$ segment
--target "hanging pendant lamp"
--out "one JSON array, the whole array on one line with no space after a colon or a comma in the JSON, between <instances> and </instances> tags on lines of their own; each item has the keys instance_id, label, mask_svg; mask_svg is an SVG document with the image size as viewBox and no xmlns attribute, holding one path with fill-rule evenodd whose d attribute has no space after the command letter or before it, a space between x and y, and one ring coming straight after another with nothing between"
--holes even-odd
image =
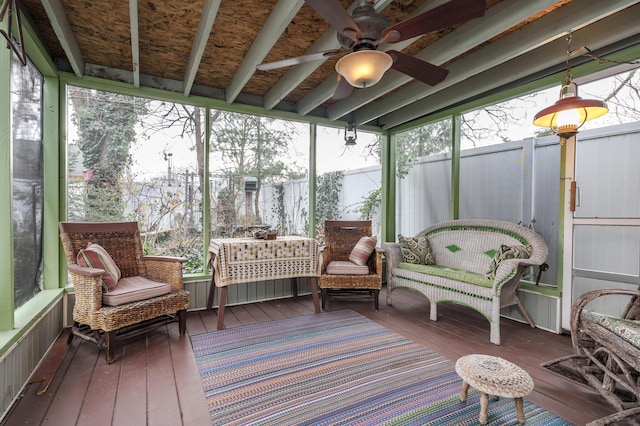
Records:
<instances>
[{"instance_id":1,"label":"hanging pendant lamp","mask_svg":"<svg viewBox=\"0 0 640 426\"><path fill-rule=\"evenodd\" d=\"M608 108L605 102L600 100L584 99L578 96L578 87L576 83L572 81L572 75L569 63L571 52L570 48L571 34L567 36L568 45L566 62L567 66L567 75L565 84L561 87L559 100L552 105L538 112L534 117L533 125L550 128L549 129L555 134L561 137L562 141L575 135L585 122L602 116L608 112Z\"/></svg>"}]
</instances>

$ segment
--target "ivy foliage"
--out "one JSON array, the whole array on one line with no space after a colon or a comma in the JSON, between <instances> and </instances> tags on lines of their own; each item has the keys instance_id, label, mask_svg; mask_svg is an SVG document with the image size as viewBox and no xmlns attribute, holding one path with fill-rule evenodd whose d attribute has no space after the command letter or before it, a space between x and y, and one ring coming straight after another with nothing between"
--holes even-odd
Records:
<instances>
[{"instance_id":1,"label":"ivy foliage","mask_svg":"<svg viewBox=\"0 0 640 426\"><path fill-rule=\"evenodd\" d=\"M133 97L101 91L70 86L69 96L73 106L72 120L78 131L78 138L75 140L82 154L82 163L87 181L85 203L83 211L86 220L122 220L122 197L121 178L131 162L130 148L136 137L134 128L139 119L146 111L146 101ZM84 215L76 210L75 214Z\"/></svg>"},{"instance_id":2,"label":"ivy foliage","mask_svg":"<svg viewBox=\"0 0 640 426\"><path fill-rule=\"evenodd\" d=\"M362 220L372 220L375 216L379 216L382 198L382 191L380 187L376 189L371 191L367 196L363 197L363 202L356 210Z\"/></svg>"},{"instance_id":3,"label":"ivy foliage","mask_svg":"<svg viewBox=\"0 0 640 426\"><path fill-rule=\"evenodd\" d=\"M323 224L325 220L333 220L340 219L341 210L340 207L340 195L342 188L343 171L335 171L322 174L317 177L316 204L316 223Z\"/></svg>"},{"instance_id":4,"label":"ivy foliage","mask_svg":"<svg viewBox=\"0 0 640 426\"><path fill-rule=\"evenodd\" d=\"M277 224L275 224L275 231L278 235L283 234L287 231L287 213L285 207L285 197L284 184L279 183L274 186L274 188L276 195L276 202L272 206L273 212L277 219Z\"/></svg>"}]
</instances>

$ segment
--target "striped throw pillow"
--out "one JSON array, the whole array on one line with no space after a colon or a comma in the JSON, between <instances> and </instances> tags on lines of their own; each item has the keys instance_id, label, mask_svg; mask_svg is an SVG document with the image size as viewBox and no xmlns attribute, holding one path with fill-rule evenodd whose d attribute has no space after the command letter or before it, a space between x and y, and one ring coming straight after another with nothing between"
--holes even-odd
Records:
<instances>
[{"instance_id":1,"label":"striped throw pillow","mask_svg":"<svg viewBox=\"0 0 640 426\"><path fill-rule=\"evenodd\" d=\"M357 265L361 266L366 265L370 255L374 252L377 241L377 236L366 237L362 237L355 246L350 253L349 260Z\"/></svg>"},{"instance_id":2,"label":"striped throw pillow","mask_svg":"<svg viewBox=\"0 0 640 426\"><path fill-rule=\"evenodd\" d=\"M103 269L107 272L102 276L102 286L105 293L112 291L116 288L117 284L121 277L121 272L120 270L109 254L102 246L90 242L85 249L80 250L77 256L77 261L78 265L92 268Z\"/></svg>"}]
</instances>

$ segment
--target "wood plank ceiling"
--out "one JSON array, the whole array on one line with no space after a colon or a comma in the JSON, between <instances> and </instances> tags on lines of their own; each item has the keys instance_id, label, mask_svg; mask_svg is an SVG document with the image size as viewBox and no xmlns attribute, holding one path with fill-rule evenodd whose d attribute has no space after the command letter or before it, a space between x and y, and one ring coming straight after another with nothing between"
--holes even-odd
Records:
<instances>
[{"instance_id":1,"label":"wood plank ceiling","mask_svg":"<svg viewBox=\"0 0 640 426\"><path fill-rule=\"evenodd\" d=\"M331 98L337 85L335 57L270 71L258 71L256 65L340 47L334 29L303 0L200 0L178 1L154 0L22 0L22 5L60 71L72 72L79 77L91 76L129 83L137 87L153 87L181 93L187 96L204 96L218 100L221 106L247 105L269 114L277 115L281 111L305 118L316 117L367 124L387 129L513 85L537 79L565 69L567 32L572 32L572 46L586 46L593 51L605 54L639 44L640 1L622 0L487 0L487 14L465 24L432 32L398 44L381 46L381 50L392 48L450 70L447 79L435 86L428 86L394 70L389 70L377 85L364 89L357 89L347 98L336 101ZM374 8L394 23L442 4L447 0L376 0ZM340 0L345 9L351 10L362 1ZM577 56L575 64L591 59Z\"/></svg>"}]
</instances>

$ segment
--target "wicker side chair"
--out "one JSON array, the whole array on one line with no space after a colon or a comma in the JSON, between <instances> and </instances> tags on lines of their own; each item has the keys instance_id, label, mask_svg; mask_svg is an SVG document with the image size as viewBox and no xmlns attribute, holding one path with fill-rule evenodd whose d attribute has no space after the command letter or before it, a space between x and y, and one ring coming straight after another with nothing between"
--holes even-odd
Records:
<instances>
[{"instance_id":1,"label":"wicker side chair","mask_svg":"<svg viewBox=\"0 0 640 426\"><path fill-rule=\"evenodd\" d=\"M324 221L324 233L325 245L322 251L322 263L319 284L321 291L321 303L324 310L328 292L346 292L365 291L373 295L375 310L379 309L379 294L382 283L382 249L377 247L368 260L366 266L369 270L364 274L351 275L327 273L327 266L332 262L337 261L348 262L350 254L361 237L371 237L371 221Z\"/></svg>"},{"instance_id":2,"label":"wicker side chair","mask_svg":"<svg viewBox=\"0 0 640 426\"><path fill-rule=\"evenodd\" d=\"M97 223L78 223L60 222L59 227L61 240L68 263L69 274L74 287L75 303L73 310L74 325L69 340L76 336L105 348L107 364L114 361L116 342L120 340L145 333L151 329L178 320L180 336L186 333L186 310L188 306L190 293L183 289L182 266L184 258L156 256L144 256L137 222ZM135 280L147 282L142 277L157 283L164 283L161 290L168 293L151 297L144 297L145 288L137 295L125 295L130 300L114 306L108 306L103 303L103 296L113 293L103 293L103 276L106 270L78 265L77 260L78 253L90 243L98 244L106 250L120 270L122 279L131 277Z\"/></svg>"},{"instance_id":3,"label":"wicker side chair","mask_svg":"<svg viewBox=\"0 0 640 426\"><path fill-rule=\"evenodd\" d=\"M571 334L574 351L573 356L564 357L571 360L573 369L616 410L616 413L594 421L588 425L629 424L640 424L640 289L600 289L587 292L578 298L571 308ZM622 314L614 317L591 313L586 308L589 303L606 296L622 297L627 296L631 298Z\"/></svg>"}]
</instances>

